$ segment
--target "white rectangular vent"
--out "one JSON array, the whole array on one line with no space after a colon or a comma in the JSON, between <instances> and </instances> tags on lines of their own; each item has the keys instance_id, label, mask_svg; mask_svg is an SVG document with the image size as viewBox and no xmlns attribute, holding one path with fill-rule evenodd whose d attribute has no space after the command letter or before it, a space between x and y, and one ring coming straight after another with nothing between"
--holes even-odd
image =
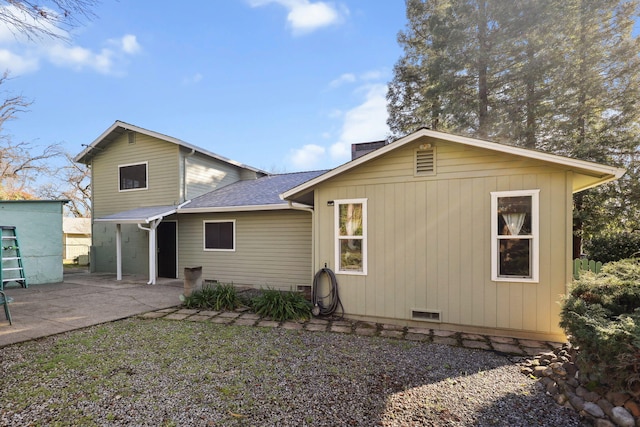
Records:
<instances>
[{"instance_id":1,"label":"white rectangular vent","mask_svg":"<svg viewBox=\"0 0 640 427\"><path fill-rule=\"evenodd\" d=\"M131 144L135 144L136 140L136 135L134 131L128 131L127 133L128 139L128 143Z\"/></svg>"},{"instance_id":2,"label":"white rectangular vent","mask_svg":"<svg viewBox=\"0 0 640 427\"><path fill-rule=\"evenodd\" d=\"M441 313L437 311L417 310L412 310L412 317L413 319L429 321L438 322L442 321L440 320Z\"/></svg>"},{"instance_id":3,"label":"white rectangular vent","mask_svg":"<svg viewBox=\"0 0 640 427\"><path fill-rule=\"evenodd\" d=\"M416 151L416 164L415 175L431 175L435 174L435 148L429 148L427 149L420 149Z\"/></svg>"}]
</instances>

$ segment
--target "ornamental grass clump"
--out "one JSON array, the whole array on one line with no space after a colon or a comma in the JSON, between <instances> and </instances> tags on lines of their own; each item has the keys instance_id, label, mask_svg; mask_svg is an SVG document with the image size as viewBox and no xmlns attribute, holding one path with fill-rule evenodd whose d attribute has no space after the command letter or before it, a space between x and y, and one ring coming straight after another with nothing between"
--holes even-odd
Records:
<instances>
[{"instance_id":1,"label":"ornamental grass clump","mask_svg":"<svg viewBox=\"0 0 640 427\"><path fill-rule=\"evenodd\" d=\"M207 283L202 288L194 292L184 300L184 306L188 308L195 308L215 310L234 310L240 306L240 301L235 287L231 284L217 284L213 286Z\"/></svg>"},{"instance_id":2,"label":"ornamental grass clump","mask_svg":"<svg viewBox=\"0 0 640 427\"><path fill-rule=\"evenodd\" d=\"M575 281L563 303L560 326L565 329L573 345L579 348L578 356L576 362L582 373L588 374L589 379L640 396L640 259L628 259L604 265L600 273L585 272Z\"/></svg>"},{"instance_id":3,"label":"ornamental grass clump","mask_svg":"<svg viewBox=\"0 0 640 427\"><path fill-rule=\"evenodd\" d=\"M306 300L302 294L295 292L283 292L273 289L267 289L252 300L252 307L256 314L278 321L297 320L310 319L312 306L310 302Z\"/></svg>"}]
</instances>

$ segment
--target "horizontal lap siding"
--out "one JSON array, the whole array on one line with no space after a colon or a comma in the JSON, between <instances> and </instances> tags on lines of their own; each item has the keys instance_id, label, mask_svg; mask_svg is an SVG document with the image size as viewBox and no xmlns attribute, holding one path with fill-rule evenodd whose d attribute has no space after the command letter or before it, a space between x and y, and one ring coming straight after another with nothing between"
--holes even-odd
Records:
<instances>
[{"instance_id":1,"label":"horizontal lap siding","mask_svg":"<svg viewBox=\"0 0 640 427\"><path fill-rule=\"evenodd\" d=\"M92 163L93 185L93 214L95 218L142 206L169 205L179 202L180 192L179 159L178 148L176 144L171 143L140 134L136 134L136 141L133 145L128 143L127 135L124 134L110 144L94 158ZM123 192L119 191L119 165L141 163L148 162L148 189Z\"/></svg>"},{"instance_id":2,"label":"horizontal lap siding","mask_svg":"<svg viewBox=\"0 0 640 427\"><path fill-rule=\"evenodd\" d=\"M107 146L105 150L99 152L92 161L93 207L93 217L97 218L143 206L170 205L178 202L180 197L179 160L178 145L140 134L136 134L135 144L129 144L126 132ZM136 225L122 224L122 266L124 274L148 274L148 233L139 229ZM94 223L92 230L92 243L94 252L92 270L99 272L116 272L116 228L115 224ZM119 192L119 165L141 163L148 162L148 190Z\"/></svg>"},{"instance_id":3,"label":"horizontal lap siding","mask_svg":"<svg viewBox=\"0 0 640 427\"><path fill-rule=\"evenodd\" d=\"M570 231L566 226L571 207L567 172L534 161L436 142L437 156L437 176L413 177L414 146L402 148L321 185L316 192L317 231L318 241L316 262L327 263L335 272L333 208L327 207L327 201L348 198L368 198L368 271L368 276L338 275L341 299L348 314L412 321L411 309L440 311L443 323L489 329L516 330L551 335L562 334L557 324L559 295L565 292L567 264L566 254ZM530 189L540 188L540 284L491 282L491 239L490 192L495 191ZM460 176L464 167L468 168L468 177ZM421 322L426 328L434 324Z\"/></svg>"},{"instance_id":4,"label":"horizontal lap siding","mask_svg":"<svg viewBox=\"0 0 640 427\"><path fill-rule=\"evenodd\" d=\"M203 266L203 278L217 280L221 282L286 289L294 289L297 284L311 285L311 216L308 212L294 211L261 211L255 212L220 214L185 214L179 216L179 269L180 273L186 267ZM236 248L235 252L203 251L203 224L204 220L236 220Z\"/></svg>"},{"instance_id":5,"label":"horizontal lap siding","mask_svg":"<svg viewBox=\"0 0 640 427\"><path fill-rule=\"evenodd\" d=\"M192 156L185 155L186 173L186 199L188 200L222 187L228 185L241 179L240 169L227 163L200 155L196 154Z\"/></svg>"}]
</instances>

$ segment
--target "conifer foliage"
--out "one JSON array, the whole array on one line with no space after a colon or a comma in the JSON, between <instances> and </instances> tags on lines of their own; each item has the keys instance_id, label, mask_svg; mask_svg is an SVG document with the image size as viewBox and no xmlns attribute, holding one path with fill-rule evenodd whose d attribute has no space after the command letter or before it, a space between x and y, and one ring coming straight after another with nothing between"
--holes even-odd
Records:
<instances>
[{"instance_id":1,"label":"conifer foliage","mask_svg":"<svg viewBox=\"0 0 640 427\"><path fill-rule=\"evenodd\" d=\"M640 42L633 34L633 27L639 11L638 0L406 0L407 24L397 39L405 52L395 65L387 96L389 116L388 124L395 138L424 126L434 129L625 167L630 172L619 182L582 194L577 201L576 227L590 235L598 230L639 228L640 198L637 191L639 135L640 131Z\"/></svg>"}]
</instances>

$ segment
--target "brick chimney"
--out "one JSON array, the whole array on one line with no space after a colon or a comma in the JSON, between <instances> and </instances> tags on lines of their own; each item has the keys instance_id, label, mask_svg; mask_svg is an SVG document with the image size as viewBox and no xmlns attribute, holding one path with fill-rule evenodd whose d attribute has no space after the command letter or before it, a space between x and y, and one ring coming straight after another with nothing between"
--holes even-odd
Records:
<instances>
[{"instance_id":1,"label":"brick chimney","mask_svg":"<svg viewBox=\"0 0 640 427\"><path fill-rule=\"evenodd\" d=\"M371 142L361 143L355 143L351 145L351 160L354 160L370 152L382 147L386 144L386 140Z\"/></svg>"}]
</instances>

